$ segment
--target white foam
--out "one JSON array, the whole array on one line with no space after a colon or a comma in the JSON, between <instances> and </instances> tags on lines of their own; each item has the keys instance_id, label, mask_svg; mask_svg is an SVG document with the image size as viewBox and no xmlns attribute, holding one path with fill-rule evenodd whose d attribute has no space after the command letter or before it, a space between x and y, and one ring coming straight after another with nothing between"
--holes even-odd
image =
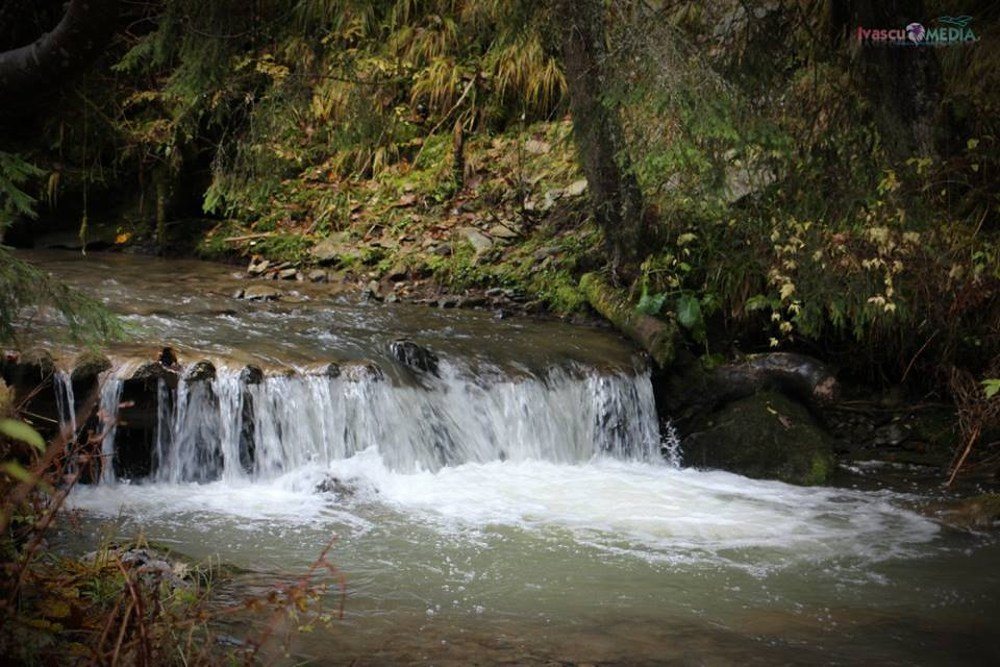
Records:
<instances>
[{"instance_id":1,"label":"white foam","mask_svg":"<svg viewBox=\"0 0 1000 667\"><path fill-rule=\"evenodd\" d=\"M599 457L580 464L533 460L469 463L433 471L399 472L390 469L377 449L371 448L352 457L331 462L328 467L311 464L267 482L223 481L201 484L159 484L80 488L71 497L73 505L113 517L121 511L145 520L195 512L206 522L238 520L263 525L274 520L300 525L348 524L353 527L369 526L371 515L393 510L406 522L429 526L443 535L511 526L538 535L564 530L577 542L611 552L672 561L756 562L764 558L775 564L847 557L876 560L898 555L933 539L938 529L931 521L892 505L892 496L824 488L808 488L754 480L726 473L675 469L668 466ZM314 490L329 475L354 488L352 497L335 499Z\"/></svg>"}]
</instances>

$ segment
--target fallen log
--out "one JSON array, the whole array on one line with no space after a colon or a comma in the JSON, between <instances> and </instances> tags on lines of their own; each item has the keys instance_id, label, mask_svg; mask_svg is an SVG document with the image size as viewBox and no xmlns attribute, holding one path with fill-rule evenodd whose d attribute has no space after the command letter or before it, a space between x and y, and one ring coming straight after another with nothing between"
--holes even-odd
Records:
<instances>
[{"instance_id":1,"label":"fallen log","mask_svg":"<svg viewBox=\"0 0 1000 667\"><path fill-rule=\"evenodd\" d=\"M678 330L676 323L659 319L636 311L630 297L623 291L608 284L597 273L588 273L581 277L580 290L594 309L647 351L659 367L664 368L669 366L675 361Z\"/></svg>"}]
</instances>

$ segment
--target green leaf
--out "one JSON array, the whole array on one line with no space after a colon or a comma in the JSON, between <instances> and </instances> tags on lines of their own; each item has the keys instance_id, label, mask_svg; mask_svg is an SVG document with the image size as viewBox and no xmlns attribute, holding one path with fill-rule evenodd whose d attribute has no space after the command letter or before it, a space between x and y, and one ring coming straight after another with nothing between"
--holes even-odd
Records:
<instances>
[{"instance_id":1,"label":"green leaf","mask_svg":"<svg viewBox=\"0 0 1000 667\"><path fill-rule=\"evenodd\" d=\"M764 309L770 307L770 300L766 295L758 294L747 299L744 307L747 312L751 312Z\"/></svg>"},{"instance_id":2,"label":"green leaf","mask_svg":"<svg viewBox=\"0 0 1000 667\"><path fill-rule=\"evenodd\" d=\"M696 297L686 294L679 297L677 303L677 318L679 323L686 328L693 331L703 326L703 321L700 303Z\"/></svg>"},{"instance_id":3,"label":"green leaf","mask_svg":"<svg viewBox=\"0 0 1000 667\"><path fill-rule=\"evenodd\" d=\"M993 398L1000 390L1000 378L988 378L990 379L983 380L981 384L983 385L986 398L989 399Z\"/></svg>"},{"instance_id":4,"label":"green leaf","mask_svg":"<svg viewBox=\"0 0 1000 667\"><path fill-rule=\"evenodd\" d=\"M661 311L666 299L666 294L662 293L653 295L650 294L644 289L639 301L636 307L636 311L648 315L655 316Z\"/></svg>"},{"instance_id":5,"label":"green leaf","mask_svg":"<svg viewBox=\"0 0 1000 667\"><path fill-rule=\"evenodd\" d=\"M24 442L34 447L44 453L46 446L44 440L38 432L26 423L11 419L0 420L0 434L12 439Z\"/></svg>"},{"instance_id":6,"label":"green leaf","mask_svg":"<svg viewBox=\"0 0 1000 667\"><path fill-rule=\"evenodd\" d=\"M12 477L20 481L30 483L34 483L35 479L33 475L18 462L11 461L0 465L0 471L7 473Z\"/></svg>"}]
</instances>

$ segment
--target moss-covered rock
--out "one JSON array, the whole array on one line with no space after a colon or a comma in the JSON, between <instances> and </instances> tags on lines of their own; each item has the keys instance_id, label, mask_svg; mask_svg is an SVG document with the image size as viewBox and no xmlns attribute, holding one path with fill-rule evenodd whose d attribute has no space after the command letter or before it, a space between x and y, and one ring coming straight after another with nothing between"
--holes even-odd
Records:
<instances>
[{"instance_id":1,"label":"moss-covered rock","mask_svg":"<svg viewBox=\"0 0 1000 667\"><path fill-rule=\"evenodd\" d=\"M95 378L101 373L111 368L112 364L110 360L103 354L93 351L85 351L77 357L73 364L73 369L71 375L72 382L81 382L90 380Z\"/></svg>"},{"instance_id":2,"label":"moss-covered rock","mask_svg":"<svg viewBox=\"0 0 1000 667\"><path fill-rule=\"evenodd\" d=\"M833 470L832 439L813 418L806 408L778 392L765 391L730 403L704 418L683 442L683 458L686 465L726 470L754 478L773 479L803 485L824 484Z\"/></svg>"}]
</instances>

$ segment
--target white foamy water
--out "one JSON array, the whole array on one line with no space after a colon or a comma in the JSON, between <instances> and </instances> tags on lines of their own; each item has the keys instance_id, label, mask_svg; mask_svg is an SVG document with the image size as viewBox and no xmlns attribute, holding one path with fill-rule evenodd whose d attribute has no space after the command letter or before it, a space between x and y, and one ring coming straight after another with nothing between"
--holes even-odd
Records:
<instances>
[{"instance_id":1,"label":"white foamy water","mask_svg":"<svg viewBox=\"0 0 1000 667\"><path fill-rule=\"evenodd\" d=\"M805 560L848 557L876 560L903 554L936 536L937 525L893 505L890 496L751 480L727 473L675 469L670 466L601 458L577 464L530 460L462 464L433 471L397 472L390 469L376 449L325 466L309 465L268 481L120 485L79 488L72 497L73 505L111 517L123 512L142 521L168 521L178 515L210 526L241 522L242 529L266 531L274 522L318 528L328 526L347 539L370 526L374 516L391 511L396 522L420 524L446 536L509 527L541 535L563 530L579 544L647 559L680 562L742 560L741 549L768 554L772 565ZM318 484L333 476L350 492L339 495L316 492Z\"/></svg>"},{"instance_id":2,"label":"white foamy water","mask_svg":"<svg viewBox=\"0 0 1000 667\"><path fill-rule=\"evenodd\" d=\"M510 528L541 537L562 531L577 545L649 560L759 562L764 552L772 564L849 556L877 561L933 539L935 524L894 506L888 496L756 481L725 473L682 470L673 462L676 437L670 432L661 444L649 375L554 372L545 377L473 379L444 364L441 378L426 376L417 385L397 385L371 374L343 377L304 374L265 378L255 385L242 382L238 371L222 369L211 379L181 382L173 392L160 380L151 478L137 481L103 479L100 485L76 489L72 503L108 517L124 514L142 522L194 521L205 527L238 524L242 532L264 531L275 525L327 529L349 539L389 516L396 524L425 526L442 536ZM109 373L102 392L102 407L110 416L121 397L121 373ZM114 447L113 424L104 446Z\"/></svg>"}]
</instances>

